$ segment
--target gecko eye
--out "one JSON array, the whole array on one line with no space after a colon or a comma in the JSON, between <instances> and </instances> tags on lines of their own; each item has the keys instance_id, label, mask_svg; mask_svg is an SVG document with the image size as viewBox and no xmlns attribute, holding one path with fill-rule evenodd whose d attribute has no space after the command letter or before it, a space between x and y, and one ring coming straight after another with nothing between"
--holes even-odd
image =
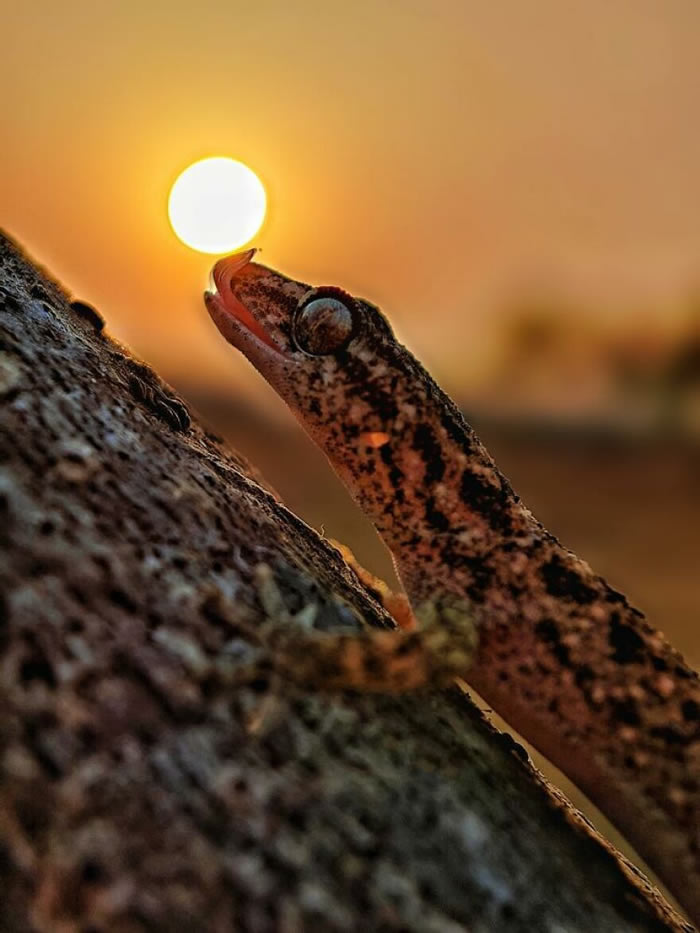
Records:
<instances>
[{"instance_id":1,"label":"gecko eye","mask_svg":"<svg viewBox=\"0 0 700 933\"><path fill-rule=\"evenodd\" d=\"M354 326L354 316L352 311L342 300L332 295L313 297L298 309L293 326L294 339L298 348L309 355L316 356L333 354L343 348L353 336Z\"/></svg>"}]
</instances>

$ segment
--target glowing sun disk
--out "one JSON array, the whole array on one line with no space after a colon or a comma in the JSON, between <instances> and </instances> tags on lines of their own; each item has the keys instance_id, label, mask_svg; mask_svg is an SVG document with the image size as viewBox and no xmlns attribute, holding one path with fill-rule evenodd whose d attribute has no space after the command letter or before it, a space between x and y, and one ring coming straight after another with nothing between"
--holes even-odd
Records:
<instances>
[{"instance_id":1,"label":"glowing sun disk","mask_svg":"<svg viewBox=\"0 0 700 933\"><path fill-rule=\"evenodd\" d=\"M266 194L261 181L253 171L241 162L224 157L202 159L191 165L181 173L172 186L168 203L168 214L172 228L181 241L198 251L212 254L229 252L243 246L257 233L264 219L266 207Z\"/></svg>"}]
</instances>

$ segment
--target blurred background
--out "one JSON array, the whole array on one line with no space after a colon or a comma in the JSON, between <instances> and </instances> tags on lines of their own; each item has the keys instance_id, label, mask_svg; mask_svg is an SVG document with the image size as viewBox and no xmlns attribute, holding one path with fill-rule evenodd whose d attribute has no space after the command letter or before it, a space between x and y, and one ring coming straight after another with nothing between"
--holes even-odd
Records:
<instances>
[{"instance_id":1,"label":"blurred background","mask_svg":"<svg viewBox=\"0 0 700 933\"><path fill-rule=\"evenodd\" d=\"M350 545L364 564L386 577L392 573L387 556L330 471L261 379L217 334L200 301L213 259L184 247L169 228L166 206L170 185L188 164L207 155L229 155L250 165L266 185L270 210L254 245L264 248L261 260L311 284L336 283L381 305L402 337L464 409L514 486L546 525L633 599L697 666L700 661L700 54L700 4L695 0L592 0L562 3L558 0L359 0L355 3L269 0L88 3L5 4L3 14L0 223L76 294L103 310L110 331L169 380L234 446L255 462L292 509L318 528Z\"/></svg>"}]
</instances>

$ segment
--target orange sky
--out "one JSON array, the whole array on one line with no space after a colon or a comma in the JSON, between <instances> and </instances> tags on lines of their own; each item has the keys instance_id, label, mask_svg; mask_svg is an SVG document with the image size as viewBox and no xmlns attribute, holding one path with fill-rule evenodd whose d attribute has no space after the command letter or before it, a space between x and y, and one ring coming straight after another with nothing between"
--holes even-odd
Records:
<instances>
[{"instance_id":1,"label":"orange sky","mask_svg":"<svg viewBox=\"0 0 700 933\"><path fill-rule=\"evenodd\" d=\"M310 281L341 284L380 303L420 355L439 366L454 392L464 383L465 359L475 361L501 299L544 283L561 291L609 302L616 314L640 301L668 303L700 283L700 4L695 0L506 0L500 3L455 0L362 0L358 2L151 2L124 0L118 3L11 4L3 10L0 222L82 297L103 308L110 330L175 383L202 382L225 388L254 384L253 375L217 336L199 301L212 259L180 245L167 225L166 202L170 184L187 163L210 154L232 155L253 167L269 188L269 219L254 243L264 248L262 260Z\"/></svg>"}]
</instances>

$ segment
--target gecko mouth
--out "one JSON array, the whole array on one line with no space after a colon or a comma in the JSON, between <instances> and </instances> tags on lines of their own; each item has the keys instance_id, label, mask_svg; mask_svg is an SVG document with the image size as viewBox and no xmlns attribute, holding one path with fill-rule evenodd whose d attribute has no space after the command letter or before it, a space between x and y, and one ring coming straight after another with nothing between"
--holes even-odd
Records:
<instances>
[{"instance_id":1,"label":"gecko mouth","mask_svg":"<svg viewBox=\"0 0 700 933\"><path fill-rule=\"evenodd\" d=\"M280 355L284 353L237 295L234 290L235 277L249 264L257 250L253 249L226 257L215 264L210 277L212 289L205 292L204 298L206 307L220 331L227 341L238 347L236 338L248 333Z\"/></svg>"}]
</instances>

